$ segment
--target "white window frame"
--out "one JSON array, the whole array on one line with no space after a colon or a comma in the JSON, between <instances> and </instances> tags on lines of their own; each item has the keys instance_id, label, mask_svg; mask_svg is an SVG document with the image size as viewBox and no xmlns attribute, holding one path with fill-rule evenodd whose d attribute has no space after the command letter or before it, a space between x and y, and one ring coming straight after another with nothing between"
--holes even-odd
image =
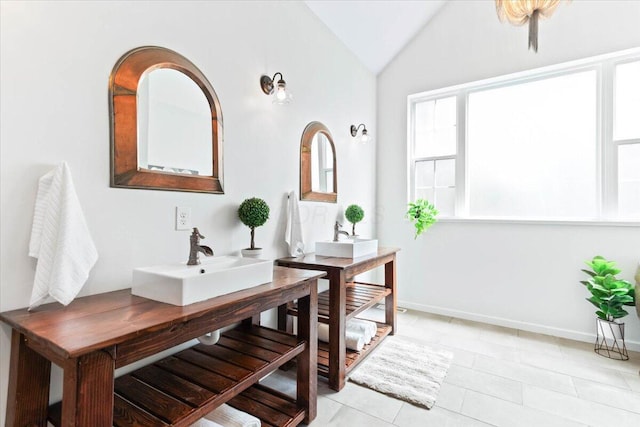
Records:
<instances>
[{"instance_id":1,"label":"white window frame","mask_svg":"<svg viewBox=\"0 0 640 427\"><path fill-rule=\"evenodd\" d=\"M617 218L618 166L617 154L619 145L640 143L640 138L616 140L613 133L615 76L613 71L618 64L640 60L640 47L623 51L507 75L440 89L413 94L407 97L407 202L413 202L415 192L415 163L419 161L455 158L455 215L444 220L464 220L497 222L594 223L629 225L638 225L640 221L621 220ZM469 203L467 167L467 130L468 98L471 93L581 72L595 70L596 74L596 106L597 110L596 137L596 193L597 214L596 218L563 219L525 218L510 217L506 218L477 218L469 215ZM415 103L456 96L457 153L453 156L413 157L415 143Z\"/></svg>"}]
</instances>

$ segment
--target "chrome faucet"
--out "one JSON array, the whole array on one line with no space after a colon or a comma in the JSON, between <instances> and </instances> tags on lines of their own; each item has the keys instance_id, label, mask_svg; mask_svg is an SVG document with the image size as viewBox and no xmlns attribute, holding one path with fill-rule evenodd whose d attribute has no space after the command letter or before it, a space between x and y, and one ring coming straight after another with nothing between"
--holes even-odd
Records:
<instances>
[{"instance_id":1,"label":"chrome faucet","mask_svg":"<svg viewBox=\"0 0 640 427\"><path fill-rule=\"evenodd\" d=\"M334 236L333 241L335 242L339 241L339 235L342 234L349 236L349 234L347 231L341 230L339 229L343 226L337 221L336 220L334 227Z\"/></svg>"},{"instance_id":2,"label":"chrome faucet","mask_svg":"<svg viewBox=\"0 0 640 427\"><path fill-rule=\"evenodd\" d=\"M187 265L200 265L199 254L197 253L202 252L206 256L213 256L214 254L213 250L209 246L200 245L200 239L206 238L199 231L195 226L192 233L190 237L190 248L189 259Z\"/></svg>"}]
</instances>

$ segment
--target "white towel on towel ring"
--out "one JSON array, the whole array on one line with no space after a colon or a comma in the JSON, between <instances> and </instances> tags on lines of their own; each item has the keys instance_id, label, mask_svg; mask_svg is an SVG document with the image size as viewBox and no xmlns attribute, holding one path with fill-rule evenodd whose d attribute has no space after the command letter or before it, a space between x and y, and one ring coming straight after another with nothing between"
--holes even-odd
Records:
<instances>
[{"instance_id":1,"label":"white towel on towel ring","mask_svg":"<svg viewBox=\"0 0 640 427\"><path fill-rule=\"evenodd\" d=\"M64 161L54 169L40 178L37 192L29 250L29 255L38 259L36 268L32 293L29 305L29 310L36 308L50 296L63 305L69 304L76 296L88 278L90 270L95 264L98 258L97 250L89 232L75 189L69 167Z\"/></svg>"}]
</instances>

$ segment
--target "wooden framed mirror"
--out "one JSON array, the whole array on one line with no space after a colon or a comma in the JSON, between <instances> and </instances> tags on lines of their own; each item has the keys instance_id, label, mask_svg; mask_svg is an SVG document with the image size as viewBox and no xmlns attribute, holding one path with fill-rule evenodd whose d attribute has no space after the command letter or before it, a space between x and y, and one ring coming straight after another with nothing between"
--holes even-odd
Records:
<instances>
[{"instance_id":1,"label":"wooden framed mirror","mask_svg":"<svg viewBox=\"0 0 640 427\"><path fill-rule=\"evenodd\" d=\"M300 196L301 200L337 203L337 179L336 152L332 136L327 127L322 123L315 121L309 123L303 131L300 149Z\"/></svg>"},{"instance_id":2,"label":"wooden framed mirror","mask_svg":"<svg viewBox=\"0 0 640 427\"><path fill-rule=\"evenodd\" d=\"M212 86L201 71L190 61L176 52L162 47L144 46L129 51L118 60L111 74L109 85L111 140L111 176L110 182L112 187L215 193L223 193L223 159L222 155L223 141L222 112L218 98Z\"/></svg>"}]
</instances>

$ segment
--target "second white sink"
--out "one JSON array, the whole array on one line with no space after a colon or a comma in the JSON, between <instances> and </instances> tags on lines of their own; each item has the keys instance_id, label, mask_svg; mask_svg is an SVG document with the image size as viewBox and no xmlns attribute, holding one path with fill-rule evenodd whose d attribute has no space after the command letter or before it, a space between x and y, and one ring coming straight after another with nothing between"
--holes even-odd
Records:
<instances>
[{"instance_id":1,"label":"second white sink","mask_svg":"<svg viewBox=\"0 0 640 427\"><path fill-rule=\"evenodd\" d=\"M337 242L329 241L316 242L316 245L315 249L316 255L333 257L350 258L356 258L377 253L378 247L378 239L362 239L356 238Z\"/></svg>"},{"instance_id":2,"label":"second white sink","mask_svg":"<svg viewBox=\"0 0 640 427\"><path fill-rule=\"evenodd\" d=\"M271 282L273 278L273 261L230 256L219 256L207 258L201 258L201 265L189 266L184 263L167 264L134 269L131 293L135 295L175 305L182 306Z\"/></svg>"}]
</instances>

